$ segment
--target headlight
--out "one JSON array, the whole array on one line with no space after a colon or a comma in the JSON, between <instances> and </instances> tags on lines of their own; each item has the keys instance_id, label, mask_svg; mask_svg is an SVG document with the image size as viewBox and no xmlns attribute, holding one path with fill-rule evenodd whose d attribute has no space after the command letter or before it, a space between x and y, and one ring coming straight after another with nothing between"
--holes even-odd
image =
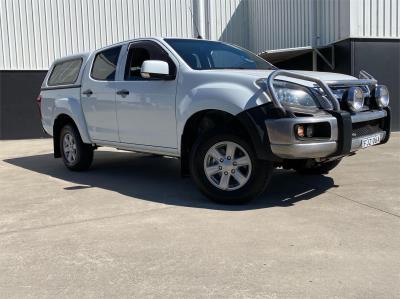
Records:
<instances>
[{"instance_id":1,"label":"headlight","mask_svg":"<svg viewBox=\"0 0 400 299\"><path fill-rule=\"evenodd\" d=\"M386 86L382 85L377 85L376 89L375 90L375 98L377 103L379 107L383 108L388 106L389 104L389 92Z\"/></svg>"},{"instance_id":2,"label":"headlight","mask_svg":"<svg viewBox=\"0 0 400 299\"><path fill-rule=\"evenodd\" d=\"M278 99L282 105L295 106L305 107L310 108L317 108L318 106L315 100L313 95L311 93L307 88L300 85L295 84L281 81L280 83L279 81L274 83L275 90L277 95Z\"/></svg>"},{"instance_id":3,"label":"headlight","mask_svg":"<svg viewBox=\"0 0 400 299\"><path fill-rule=\"evenodd\" d=\"M348 90L347 101L348 105L351 110L355 112L360 111L361 111L364 105L364 97L362 89L359 87L352 87Z\"/></svg>"}]
</instances>

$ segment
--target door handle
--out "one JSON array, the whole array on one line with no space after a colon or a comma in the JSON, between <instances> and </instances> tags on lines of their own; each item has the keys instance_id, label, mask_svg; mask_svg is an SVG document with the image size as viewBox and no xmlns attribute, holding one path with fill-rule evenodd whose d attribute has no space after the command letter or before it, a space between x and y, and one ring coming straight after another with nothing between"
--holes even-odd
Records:
<instances>
[{"instance_id":1,"label":"door handle","mask_svg":"<svg viewBox=\"0 0 400 299\"><path fill-rule=\"evenodd\" d=\"M93 91L89 89L88 89L84 91L83 90L82 94L88 96L88 97L92 95L93 93Z\"/></svg>"},{"instance_id":2,"label":"door handle","mask_svg":"<svg viewBox=\"0 0 400 299\"><path fill-rule=\"evenodd\" d=\"M124 97L128 95L129 95L129 91L124 89L117 91L116 94L121 96Z\"/></svg>"}]
</instances>

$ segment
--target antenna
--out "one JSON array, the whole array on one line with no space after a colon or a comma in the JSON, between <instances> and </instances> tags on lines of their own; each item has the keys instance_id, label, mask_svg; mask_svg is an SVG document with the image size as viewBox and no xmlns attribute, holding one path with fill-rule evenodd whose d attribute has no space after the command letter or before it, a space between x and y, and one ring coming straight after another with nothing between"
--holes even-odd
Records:
<instances>
[{"instance_id":1,"label":"antenna","mask_svg":"<svg viewBox=\"0 0 400 299\"><path fill-rule=\"evenodd\" d=\"M197 33L197 39L203 39L203 38L200 34L199 30L198 29L197 21L194 17L193 11L192 10L192 6L189 6L190 14L191 12L192 21L194 25L195 29Z\"/></svg>"}]
</instances>

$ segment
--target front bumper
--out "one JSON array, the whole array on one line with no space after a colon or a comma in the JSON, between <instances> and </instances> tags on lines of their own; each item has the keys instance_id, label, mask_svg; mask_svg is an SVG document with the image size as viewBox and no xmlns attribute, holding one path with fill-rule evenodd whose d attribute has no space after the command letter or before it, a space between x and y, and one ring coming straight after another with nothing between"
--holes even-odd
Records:
<instances>
[{"instance_id":1,"label":"front bumper","mask_svg":"<svg viewBox=\"0 0 400 299\"><path fill-rule=\"evenodd\" d=\"M300 117L290 118L270 119L266 120L266 124L271 150L274 155L283 159L295 159L324 158L347 155L362 148L362 139L380 134L381 143L385 143L389 137L390 133L390 109L383 110L376 110L358 113L351 116L348 112L342 112L328 113L311 117ZM295 126L299 124L307 125L308 124L319 124L324 123L329 124L330 130L330 137L326 138L317 138L299 139L295 134ZM353 136L353 124L372 121L381 119L384 124L381 129L370 134L365 134L361 136Z\"/></svg>"}]
</instances>

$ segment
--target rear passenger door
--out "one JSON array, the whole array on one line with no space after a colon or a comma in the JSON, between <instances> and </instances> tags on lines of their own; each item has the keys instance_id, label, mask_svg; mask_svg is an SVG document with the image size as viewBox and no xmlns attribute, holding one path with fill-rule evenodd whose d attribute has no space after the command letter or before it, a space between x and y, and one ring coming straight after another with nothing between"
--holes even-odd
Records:
<instances>
[{"instance_id":1,"label":"rear passenger door","mask_svg":"<svg viewBox=\"0 0 400 299\"><path fill-rule=\"evenodd\" d=\"M117 65L121 50L121 46L109 48L97 53L94 58L89 70L85 70L85 75L82 81L81 93L81 101L83 110L86 120L89 133L92 139L102 141L106 141L119 142L118 129L116 114L116 109L115 80Z\"/></svg>"},{"instance_id":2,"label":"rear passenger door","mask_svg":"<svg viewBox=\"0 0 400 299\"><path fill-rule=\"evenodd\" d=\"M116 100L120 142L127 143L162 148L166 150L175 150L177 146L176 124L175 111L175 102L177 82L176 77L177 64L169 55L167 51L154 41L144 41L131 42L129 49L125 65L125 71L122 79L116 82L117 90ZM142 63L147 60L159 60L166 61L169 66L170 75L168 79L144 78L141 75L141 69Z\"/></svg>"}]
</instances>

